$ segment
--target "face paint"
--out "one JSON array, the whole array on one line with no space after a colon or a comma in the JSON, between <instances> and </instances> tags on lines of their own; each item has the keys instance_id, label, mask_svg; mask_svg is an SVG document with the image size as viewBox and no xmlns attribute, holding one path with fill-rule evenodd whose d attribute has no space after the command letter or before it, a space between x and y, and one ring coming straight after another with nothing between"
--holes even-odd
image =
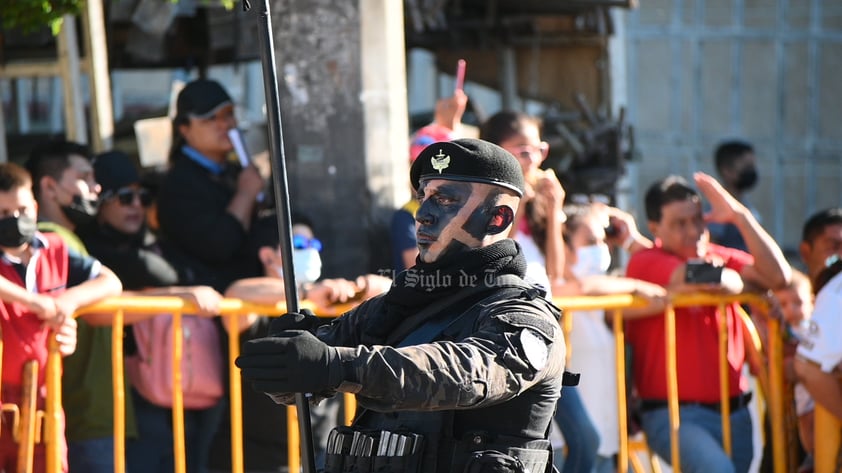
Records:
<instances>
[{"instance_id":1,"label":"face paint","mask_svg":"<svg viewBox=\"0 0 842 473\"><path fill-rule=\"evenodd\" d=\"M438 260L444 255L479 247L487 233L488 224L499 192L492 185L441 180L431 180L422 183L419 192L423 198L416 215L416 233L421 262L430 263Z\"/></svg>"}]
</instances>

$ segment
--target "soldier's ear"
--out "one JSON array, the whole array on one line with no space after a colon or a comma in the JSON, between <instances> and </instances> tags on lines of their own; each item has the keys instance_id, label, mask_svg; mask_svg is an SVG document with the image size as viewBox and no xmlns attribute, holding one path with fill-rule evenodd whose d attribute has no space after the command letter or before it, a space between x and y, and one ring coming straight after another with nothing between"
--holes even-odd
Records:
<instances>
[{"instance_id":1,"label":"soldier's ear","mask_svg":"<svg viewBox=\"0 0 842 473\"><path fill-rule=\"evenodd\" d=\"M503 205L494 208L491 212L491 216L487 228L487 234L492 235L498 234L506 230L512 223L514 219L514 213L511 207Z\"/></svg>"}]
</instances>

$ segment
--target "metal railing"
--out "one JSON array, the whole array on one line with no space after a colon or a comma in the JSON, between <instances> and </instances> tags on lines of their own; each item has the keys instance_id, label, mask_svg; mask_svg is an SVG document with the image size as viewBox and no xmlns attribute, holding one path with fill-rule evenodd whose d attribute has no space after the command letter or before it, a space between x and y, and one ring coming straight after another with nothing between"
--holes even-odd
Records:
<instances>
[{"instance_id":1,"label":"metal railing","mask_svg":"<svg viewBox=\"0 0 842 473\"><path fill-rule=\"evenodd\" d=\"M168 313L173 315L173 436L176 473L185 473L184 415L183 394L180 389L182 347L181 320L182 314L195 312L195 308L178 297L115 297L83 309L77 315L88 313L113 313L112 352L112 369L114 400L114 457L116 473L125 473L125 379L123 353L123 322L125 313ZM645 306L645 300L628 295L565 297L553 299L565 311L604 309L611 314L615 348L618 413L618 429L620 433L618 472L626 473L635 459L630 459L627 429L625 344L622 309ZM676 367L675 308L691 306L717 306L722 314L725 306L734 302L748 303L762 311L767 307L766 300L756 295L718 296L706 294L672 296L664 317L667 352L667 378L673 472L679 472L678 429L680 425ZM241 378L233 362L240 351L237 317L252 314L275 316L285 313L285 304L269 305L254 304L234 299L224 299L220 310L229 331L229 352L232 473L242 473L243 467ZM772 317L766 317L768 336L767 357L767 370L757 374L762 386L767 386L766 399L771 421L775 472L786 472L787 453L784 443L783 404L783 352L780 322ZM51 337L46 371L47 399L44 415L44 423L48 473L59 472L61 467L61 432L56 427L61 420L61 398L60 357L55 339ZM829 414L823 415L817 405L816 420L816 465L835 464L839 446L838 421ZM719 317L719 354L723 439L723 448L730 453L730 412L727 370L727 335L724 317ZM288 410L287 436L290 472L300 468L298 428L295 409L292 405ZM353 395L345 395L345 422L350 423L355 407ZM742 312L739 318L757 344L756 333L749 317ZM351 307L337 306L330 312L321 311L320 316L334 317ZM564 330L568 336L572 327L571 317L565 317ZM300 307L314 309L313 305L304 300Z\"/></svg>"}]
</instances>

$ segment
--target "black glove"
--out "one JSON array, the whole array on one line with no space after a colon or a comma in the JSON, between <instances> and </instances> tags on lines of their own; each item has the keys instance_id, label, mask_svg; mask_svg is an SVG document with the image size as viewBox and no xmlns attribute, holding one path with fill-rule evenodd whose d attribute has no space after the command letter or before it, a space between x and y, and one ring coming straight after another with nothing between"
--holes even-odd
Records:
<instances>
[{"instance_id":1,"label":"black glove","mask_svg":"<svg viewBox=\"0 0 842 473\"><path fill-rule=\"evenodd\" d=\"M269 337L249 341L243 347L242 353L236 360L236 364L242 371L242 376L251 381L255 390L273 395L283 393L312 393L328 391L337 387L342 381L341 366L336 348L327 345L309 332L300 330L288 330Z\"/></svg>"},{"instance_id":2,"label":"black glove","mask_svg":"<svg viewBox=\"0 0 842 473\"><path fill-rule=\"evenodd\" d=\"M274 335L289 330L311 330L321 324L320 320L310 309L301 309L300 312L290 312L272 320L269 327L269 334Z\"/></svg>"}]
</instances>

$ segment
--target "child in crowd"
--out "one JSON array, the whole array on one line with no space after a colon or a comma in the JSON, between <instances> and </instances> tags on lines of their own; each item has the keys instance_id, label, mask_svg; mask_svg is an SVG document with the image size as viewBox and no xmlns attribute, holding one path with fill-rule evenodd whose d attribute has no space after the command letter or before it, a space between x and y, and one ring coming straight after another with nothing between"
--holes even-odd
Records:
<instances>
[{"instance_id":1,"label":"child in crowd","mask_svg":"<svg viewBox=\"0 0 842 473\"><path fill-rule=\"evenodd\" d=\"M45 397L45 370L47 359L47 341L51 332L57 332L57 339L64 354L69 354L75 345L75 324L72 316L78 308L121 293L122 287L119 279L107 268L91 257L83 256L66 246L57 234L36 232L37 206L33 193L31 177L25 169L13 163L1 163L0 168L0 283L0 328L3 334L2 373L2 400L4 408L15 404L19 406L25 401L23 392L24 368L31 361L37 362L37 409L44 409ZM19 471L17 463L20 445L14 441L18 433L12 431L14 422L3 422L0 437L0 471ZM32 472L46 472L45 442L35 444ZM57 428L61 430L62 471L67 472L66 448L63 416Z\"/></svg>"},{"instance_id":2,"label":"child in crowd","mask_svg":"<svg viewBox=\"0 0 842 473\"><path fill-rule=\"evenodd\" d=\"M774 292L776 298L780 306L786 328L786 343L784 349L784 374L787 387L786 392L794 402L794 406L787 405L787 411L791 411L793 406L797 420L797 433L806 456L798 472L805 473L812 470L813 436L813 423L814 403L812 398L802 383L796 379L793 363L796 349L804 330L808 327L813 309L813 302L812 285L806 274L793 270L791 283L785 287Z\"/></svg>"}]
</instances>

